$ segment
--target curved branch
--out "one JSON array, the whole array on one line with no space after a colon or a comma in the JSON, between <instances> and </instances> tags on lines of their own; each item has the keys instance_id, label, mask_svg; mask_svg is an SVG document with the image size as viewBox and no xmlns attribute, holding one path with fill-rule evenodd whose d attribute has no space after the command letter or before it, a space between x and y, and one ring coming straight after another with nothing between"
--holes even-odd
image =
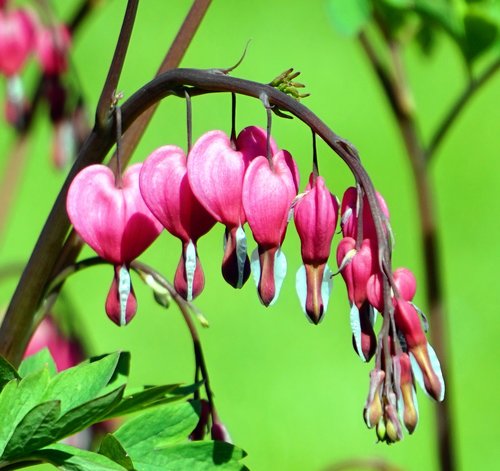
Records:
<instances>
[{"instance_id":1,"label":"curved branch","mask_svg":"<svg viewBox=\"0 0 500 471\"><path fill-rule=\"evenodd\" d=\"M238 93L259 99L264 94L269 97L269 103L273 106L291 113L306 124L334 150L346 163L353 173L366 194L373 216L379 244L380 258L390 264L390 249L383 230L383 216L380 211L373 185L367 173L361 164L357 153L350 143L337 135L309 109L289 96L268 85L227 76L216 70L174 69L158 76L135 93L122 106L122 133L126 131L143 112L163 98L173 95L184 97L185 87L189 87L189 92L191 96L214 92ZM13 296L0 329L0 353L15 364L19 363L29 338L33 315L39 305L50 278L70 225L66 210L66 197L69 186L76 174L86 166L103 161L114 142L115 119L112 115L104 124L102 128L95 127L84 144L58 196L34 249Z\"/></svg>"},{"instance_id":2,"label":"curved branch","mask_svg":"<svg viewBox=\"0 0 500 471\"><path fill-rule=\"evenodd\" d=\"M431 138L428 146L425 152L425 156L427 164L431 161L443 139L469 101L472 97L500 68L500 56L488 67L480 74L478 78L471 80L468 85L453 105L449 108L448 112L439 125L438 125L434 134Z\"/></svg>"}]
</instances>

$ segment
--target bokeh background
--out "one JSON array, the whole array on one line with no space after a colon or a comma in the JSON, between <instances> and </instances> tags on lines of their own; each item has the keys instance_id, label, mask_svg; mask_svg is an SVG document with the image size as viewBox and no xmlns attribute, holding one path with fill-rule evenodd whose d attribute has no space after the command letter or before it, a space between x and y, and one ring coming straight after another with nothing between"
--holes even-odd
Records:
<instances>
[{"instance_id":1,"label":"bokeh background","mask_svg":"<svg viewBox=\"0 0 500 471\"><path fill-rule=\"evenodd\" d=\"M415 433L396 445L377 444L374 432L366 429L362 416L371 365L362 364L352 349L347 298L342 280L336 279L328 312L319 327L307 323L295 293L295 272L301 263L298 238L291 224L283 248L288 260L288 273L277 305L267 309L260 304L251 278L241 291L234 291L220 276L223 228L217 225L198 245L206 277L206 288L196 303L210 321L210 328L201 332L217 407L235 443L249 452L244 462L254 470L321 470L334 463L354 458L379 457L405 470L437 470L434 412L430 400L419 390L420 423ZM355 144L376 186L388 202L395 238L394 265L412 268L423 287L420 243L415 197L408 163L394 121L370 67L357 42L335 34L324 0L286 2L214 0L181 66L201 68L227 67L235 63L251 39L246 58L233 75L267 83L290 66L302 72L301 78L311 95L304 102L339 134ZM443 256L452 373L446 380L451 391L456 451L461 469L496 470L500 459L497 442L499 373L498 318L500 291L498 287L500 167L500 74L480 91L457 122L438 153L432 169L440 227L440 246ZM165 310L156 305L149 290L134 278L140 312L127 328L117 328L104 314L104 300L113 276L111 267L96 267L75 275L67 284L64 294L96 354L120 349L132 351L132 380L133 385L193 381L193 354L188 332L176 307ZM51 133L48 122L39 119L30 141L24 179L18 190L0 253L0 265L26 260L65 177L50 166ZM146 0L140 4L132 40L119 88L126 98L152 77L191 4L188 0L169 2ZM442 36L433 57L427 58L411 47L404 56L426 137L465 84L464 66L455 46ZM73 61L90 110L94 110L111 59L124 10L125 1L102 1L74 40ZM166 144L186 145L185 102L171 97L163 102L132 160L143 161L153 149ZM274 118L273 133L278 145L290 151L300 167L302 188L308 179L312 152L310 130L298 121ZM211 129L230 130L230 96L220 94L193 98L194 138ZM166 233L140 258L172 279L180 254L180 243ZM320 170L338 198L354 180L338 157L319 143ZM265 125L265 112L259 101L239 97L237 126ZM13 143L13 134L3 124L0 128L0 159ZM16 279L2 280L0 291L2 304L7 303ZM75 2L59 0L54 4L63 17L71 11ZM415 301L425 309L422 287ZM81 257L94 255L87 248Z\"/></svg>"}]
</instances>

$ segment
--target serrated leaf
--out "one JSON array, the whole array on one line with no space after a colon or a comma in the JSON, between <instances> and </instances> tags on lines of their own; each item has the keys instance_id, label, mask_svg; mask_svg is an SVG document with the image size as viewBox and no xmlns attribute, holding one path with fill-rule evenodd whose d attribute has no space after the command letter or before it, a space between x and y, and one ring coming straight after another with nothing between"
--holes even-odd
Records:
<instances>
[{"instance_id":1,"label":"serrated leaf","mask_svg":"<svg viewBox=\"0 0 500 471\"><path fill-rule=\"evenodd\" d=\"M22 362L19 368L19 373L21 377L25 377L42 369L46 367L49 373L49 377L53 377L57 372L57 368L48 348L44 348L36 353L25 358Z\"/></svg>"},{"instance_id":2,"label":"serrated leaf","mask_svg":"<svg viewBox=\"0 0 500 471\"><path fill-rule=\"evenodd\" d=\"M20 379L20 377L13 365L4 358L5 357L0 356L0 390L10 381L14 379Z\"/></svg>"},{"instance_id":3,"label":"serrated leaf","mask_svg":"<svg viewBox=\"0 0 500 471\"><path fill-rule=\"evenodd\" d=\"M136 456L138 457L149 454L153 448L175 443L187 437L195 427L199 418L199 403L195 402L186 402L178 404L169 404L159 406L128 421L117 430L114 435L131 456L134 461Z\"/></svg>"},{"instance_id":4,"label":"serrated leaf","mask_svg":"<svg viewBox=\"0 0 500 471\"><path fill-rule=\"evenodd\" d=\"M103 455L107 457L120 465L128 471L134 471L134 466L132 461L125 450L117 439L111 434L107 434L103 439L100 446L99 450L99 454Z\"/></svg>"},{"instance_id":5,"label":"serrated leaf","mask_svg":"<svg viewBox=\"0 0 500 471\"><path fill-rule=\"evenodd\" d=\"M118 365L118 361L120 357L120 353L112 353L92 362L85 362L61 372L54 377L49 384L43 399L44 401L56 399L61 400L61 413L64 413L95 398L105 387L111 379Z\"/></svg>"},{"instance_id":6,"label":"serrated leaf","mask_svg":"<svg viewBox=\"0 0 500 471\"><path fill-rule=\"evenodd\" d=\"M20 422L13 433L5 448L2 458L9 460L13 458L26 456L30 452L48 444L53 441L51 431L60 414L60 402L56 400L48 402L45 402L37 405L28 412Z\"/></svg>"},{"instance_id":7,"label":"serrated leaf","mask_svg":"<svg viewBox=\"0 0 500 471\"><path fill-rule=\"evenodd\" d=\"M246 456L246 453L233 445L223 442L205 441L198 441L172 445L155 449L146 454L136 457L131 452L131 456L137 469L141 471L175 471L179 470L200 471L212 471L216 470L233 471L247 470L248 468L238 461Z\"/></svg>"},{"instance_id":8,"label":"serrated leaf","mask_svg":"<svg viewBox=\"0 0 500 471\"><path fill-rule=\"evenodd\" d=\"M347 36L353 36L360 32L369 20L371 15L371 5L370 0L328 0L328 8L333 26L340 34Z\"/></svg>"},{"instance_id":9,"label":"serrated leaf","mask_svg":"<svg viewBox=\"0 0 500 471\"><path fill-rule=\"evenodd\" d=\"M47 369L45 368L37 372L29 375L20 381L16 380L10 381L1 392L0 397L0 455L3 454L6 445L17 426L28 412L36 405L41 402L49 381L49 375Z\"/></svg>"},{"instance_id":10,"label":"serrated leaf","mask_svg":"<svg viewBox=\"0 0 500 471\"><path fill-rule=\"evenodd\" d=\"M54 426L52 439L49 443L53 442L74 434L86 428L95 423L102 422L107 415L108 411L118 404L122 397L125 386L124 384L115 390L81 405L69 411L60 418Z\"/></svg>"},{"instance_id":11,"label":"serrated leaf","mask_svg":"<svg viewBox=\"0 0 500 471\"><path fill-rule=\"evenodd\" d=\"M50 463L64 471L127 471L124 467L102 455L88 451L79 449L68 445L56 444L38 451L30 456L34 458L38 458Z\"/></svg>"}]
</instances>

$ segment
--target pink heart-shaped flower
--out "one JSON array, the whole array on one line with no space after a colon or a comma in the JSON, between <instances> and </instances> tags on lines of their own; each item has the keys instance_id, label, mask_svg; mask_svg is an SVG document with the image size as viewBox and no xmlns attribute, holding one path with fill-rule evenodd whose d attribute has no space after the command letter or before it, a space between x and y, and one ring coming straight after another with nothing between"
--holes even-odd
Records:
<instances>
[{"instance_id":1,"label":"pink heart-shaped flower","mask_svg":"<svg viewBox=\"0 0 500 471\"><path fill-rule=\"evenodd\" d=\"M102 257L115 265L127 264L136 258L155 240L162 230L162 226L147 207L139 190L139 174L143 164L135 164L128 168L123 175L121 188L117 188L115 184L115 176L109 168L103 165L92 165L82 170L74 179L69 189L67 199L67 211L70 219L75 229L82 239Z\"/></svg>"},{"instance_id":2,"label":"pink heart-shaped flower","mask_svg":"<svg viewBox=\"0 0 500 471\"><path fill-rule=\"evenodd\" d=\"M203 289L204 279L196 248L196 243L198 239L212 228L216 221L198 200L192 191L188 178L186 156L183 150L175 146L164 146L154 151L144 162L140 177L140 189L146 203L152 212L168 231L183 242L183 253L174 280L174 285L177 291L187 300L194 299Z\"/></svg>"}]
</instances>

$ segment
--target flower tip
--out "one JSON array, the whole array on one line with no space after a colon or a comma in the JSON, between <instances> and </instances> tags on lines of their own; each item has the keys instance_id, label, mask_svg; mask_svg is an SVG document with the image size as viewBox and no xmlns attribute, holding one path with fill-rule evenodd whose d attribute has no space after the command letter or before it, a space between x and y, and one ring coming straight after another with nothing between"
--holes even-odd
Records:
<instances>
[{"instance_id":1,"label":"flower tip","mask_svg":"<svg viewBox=\"0 0 500 471\"><path fill-rule=\"evenodd\" d=\"M118 326L125 326L130 322L137 312L137 301L132 287L128 270L125 266L116 266L114 278L107 296L105 304L105 311L109 318Z\"/></svg>"}]
</instances>

